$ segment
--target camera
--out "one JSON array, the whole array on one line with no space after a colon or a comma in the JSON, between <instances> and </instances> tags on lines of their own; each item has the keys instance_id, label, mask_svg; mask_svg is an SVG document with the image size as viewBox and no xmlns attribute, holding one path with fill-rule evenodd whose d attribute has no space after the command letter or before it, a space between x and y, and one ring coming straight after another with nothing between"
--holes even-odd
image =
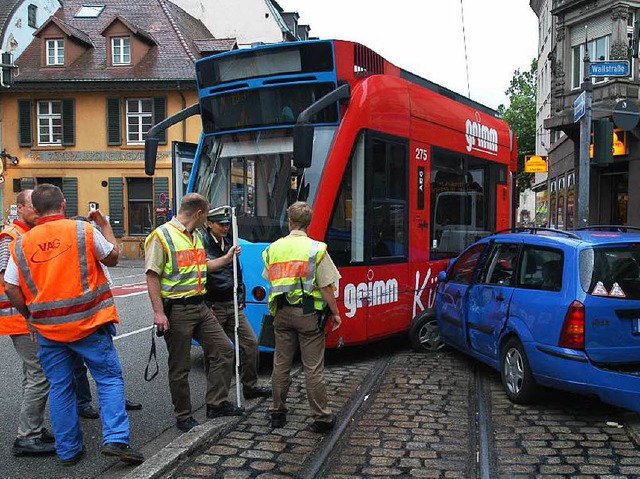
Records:
<instances>
[{"instance_id":1,"label":"camera","mask_svg":"<svg viewBox=\"0 0 640 479\"><path fill-rule=\"evenodd\" d=\"M98 210L99 208L99 203L97 202L89 202L89 209L92 210Z\"/></svg>"}]
</instances>

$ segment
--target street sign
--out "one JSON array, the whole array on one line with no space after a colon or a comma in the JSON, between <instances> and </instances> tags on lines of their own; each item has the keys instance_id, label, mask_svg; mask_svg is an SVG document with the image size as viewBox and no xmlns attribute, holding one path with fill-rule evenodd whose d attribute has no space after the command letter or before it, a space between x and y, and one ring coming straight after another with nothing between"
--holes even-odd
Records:
<instances>
[{"instance_id":1,"label":"street sign","mask_svg":"<svg viewBox=\"0 0 640 479\"><path fill-rule=\"evenodd\" d=\"M612 116L614 124L619 128L629 131L633 129L638 123L640 119L640 112L637 105L632 100L620 100L615 106Z\"/></svg>"},{"instance_id":2,"label":"street sign","mask_svg":"<svg viewBox=\"0 0 640 479\"><path fill-rule=\"evenodd\" d=\"M594 61L589 64L589 73L591 77L625 76L629 76L630 70L628 60L619 60L617 61Z\"/></svg>"},{"instance_id":3,"label":"street sign","mask_svg":"<svg viewBox=\"0 0 640 479\"><path fill-rule=\"evenodd\" d=\"M525 173L548 172L548 157L545 155L526 155L524 162L524 169Z\"/></svg>"},{"instance_id":4,"label":"street sign","mask_svg":"<svg viewBox=\"0 0 640 479\"><path fill-rule=\"evenodd\" d=\"M578 122L585 114L586 110L586 93L584 90L574 101L573 105L574 111L574 122Z\"/></svg>"}]
</instances>

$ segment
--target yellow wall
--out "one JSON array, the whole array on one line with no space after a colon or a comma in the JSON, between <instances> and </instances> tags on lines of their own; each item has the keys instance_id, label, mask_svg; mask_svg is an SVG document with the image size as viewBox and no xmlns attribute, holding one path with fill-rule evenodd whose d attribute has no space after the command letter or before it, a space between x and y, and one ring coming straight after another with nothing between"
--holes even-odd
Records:
<instances>
[{"instance_id":1,"label":"yellow wall","mask_svg":"<svg viewBox=\"0 0 640 479\"><path fill-rule=\"evenodd\" d=\"M101 186L101 181L107 181L109 177L145 177L144 163L141 159L127 160L125 155L133 153L143 155L144 145L126 145L126 115L124 101L121 106L122 146L108 146L106 128L106 97L118 97L122 99L167 96L167 117L198 101L196 90L188 91L83 92L73 93L16 93L8 90L2 94L2 147L11 155L20 159L17 167L7 163L4 175L3 210L6 219L10 205L14 204L17 193L13 193L13 179L24 177L78 177L78 214L86 214L88 201L98 201L103 214L110 214L109 207L108 187ZM29 148L19 146L17 99L55 100L64 98L75 98L75 146L37 146L37 129L35 108L32 112L32 124L33 146ZM169 177L169 192L173 187L171 165L171 141L185 141L197 143L201 130L200 116L193 116L184 123L179 123L169 128L167 136L167 144L159 146L156 176ZM140 237L128 238L125 231L123 253L129 257L137 257L140 253L139 242L145 239ZM95 161L95 151L110 151L121 152L123 156L117 161ZM42 161L41 153L51 151L63 153L69 152L72 159L61 161ZM127 226L126 185L124 190L124 219Z\"/></svg>"}]
</instances>

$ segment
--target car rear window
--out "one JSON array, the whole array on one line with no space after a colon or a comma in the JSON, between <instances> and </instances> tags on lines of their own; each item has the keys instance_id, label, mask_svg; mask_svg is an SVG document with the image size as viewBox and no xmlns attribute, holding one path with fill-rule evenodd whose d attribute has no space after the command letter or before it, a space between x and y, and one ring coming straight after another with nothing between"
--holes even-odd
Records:
<instances>
[{"instance_id":1,"label":"car rear window","mask_svg":"<svg viewBox=\"0 0 640 479\"><path fill-rule=\"evenodd\" d=\"M582 288L590 295L622 299L631 299L636 300L640 299L640 243L611 246L584 249L580 254L580 279Z\"/></svg>"}]
</instances>

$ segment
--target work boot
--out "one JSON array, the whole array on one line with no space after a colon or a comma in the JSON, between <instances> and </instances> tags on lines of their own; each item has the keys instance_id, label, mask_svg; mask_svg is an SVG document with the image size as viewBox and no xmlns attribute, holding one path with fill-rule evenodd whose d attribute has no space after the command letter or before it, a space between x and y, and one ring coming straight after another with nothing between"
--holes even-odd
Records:
<instances>
[{"instance_id":1,"label":"work boot","mask_svg":"<svg viewBox=\"0 0 640 479\"><path fill-rule=\"evenodd\" d=\"M272 412L271 415L271 427L276 428L280 428L284 427L287 421L286 420L286 413L282 412Z\"/></svg>"},{"instance_id":2,"label":"work boot","mask_svg":"<svg viewBox=\"0 0 640 479\"><path fill-rule=\"evenodd\" d=\"M126 399L125 405L125 409L128 410L141 410L142 408L142 404L131 401L128 399Z\"/></svg>"},{"instance_id":3,"label":"work boot","mask_svg":"<svg viewBox=\"0 0 640 479\"><path fill-rule=\"evenodd\" d=\"M207 405L207 411L206 416L210 419L226 416L241 416L245 411L244 407L238 407L234 405L227 401L225 401L218 406Z\"/></svg>"},{"instance_id":4,"label":"work boot","mask_svg":"<svg viewBox=\"0 0 640 479\"><path fill-rule=\"evenodd\" d=\"M41 438L42 442L47 443L51 443L51 444L55 443L55 438L46 428L42 428L41 433Z\"/></svg>"},{"instance_id":5,"label":"work boot","mask_svg":"<svg viewBox=\"0 0 640 479\"><path fill-rule=\"evenodd\" d=\"M177 420L176 423L176 427L183 432L187 432L190 430L194 427L199 425L199 423L191 416L183 420Z\"/></svg>"},{"instance_id":6,"label":"work boot","mask_svg":"<svg viewBox=\"0 0 640 479\"><path fill-rule=\"evenodd\" d=\"M60 462L63 466L68 467L73 466L79 462L84 456L86 452L86 450L84 446L82 448L77 454L70 458L66 459L60 459Z\"/></svg>"},{"instance_id":7,"label":"work boot","mask_svg":"<svg viewBox=\"0 0 640 479\"><path fill-rule=\"evenodd\" d=\"M90 405L86 407L78 410L78 415L84 418L89 419L97 419L101 416L99 416L99 412L91 405Z\"/></svg>"},{"instance_id":8,"label":"work boot","mask_svg":"<svg viewBox=\"0 0 640 479\"><path fill-rule=\"evenodd\" d=\"M310 425L309 430L316 433L324 433L328 432L334 428L336 422L336 418L335 414L330 422L320 421L315 421Z\"/></svg>"},{"instance_id":9,"label":"work boot","mask_svg":"<svg viewBox=\"0 0 640 479\"><path fill-rule=\"evenodd\" d=\"M127 444L119 442L110 442L103 445L101 451L102 455L118 457L123 462L137 465L144 462L144 458L142 454L131 447Z\"/></svg>"},{"instance_id":10,"label":"work boot","mask_svg":"<svg viewBox=\"0 0 640 479\"><path fill-rule=\"evenodd\" d=\"M16 438L11 451L14 456L29 455L46 455L55 453L55 447L53 443L43 441L43 438Z\"/></svg>"},{"instance_id":11,"label":"work boot","mask_svg":"<svg viewBox=\"0 0 640 479\"><path fill-rule=\"evenodd\" d=\"M272 397L272 392L271 388L264 386L260 386L255 389L251 390L243 390L243 394L245 399L251 399L260 397L267 398Z\"/></svg>"}]
</instances>

